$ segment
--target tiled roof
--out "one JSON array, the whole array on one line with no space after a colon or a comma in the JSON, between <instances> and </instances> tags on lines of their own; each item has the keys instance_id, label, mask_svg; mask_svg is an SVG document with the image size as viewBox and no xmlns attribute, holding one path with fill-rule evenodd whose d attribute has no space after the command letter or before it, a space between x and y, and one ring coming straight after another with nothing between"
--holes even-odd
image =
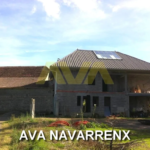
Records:
<instances>
[{"instance_id":1,"label":"tiled roof","mask_svg":"<svg viewBox=\"0 0 150 150\"><path fill-rule=\"evenodd\" d=\"M43 66L22 66L16 67L18 66L14 66L10 67L0 67L0 77L38 77L40 74L43 68Z\"/></svg>"},{"instance_id":2,"label":"tiled roof","mask_svg":"<svg viewBox=\"0 0 150 150\"><path fill-rule=\"evenodd\" d=\"M66 63L68 67L75 68L80 68L83 63L86 62L91 62L92 64L96 62L103 62L106 68L112 70L137 70L150 71L150 63L147 62L136 58L119 52L115 52L122 58L121 60L113 59L101 59L97 58L97 57L92 50L76 50L74 52L59 60L57 63L53 64L54 67L56 65L66 67L62 62L65 62ZM99 68L104 67L100 65L101 66L96 66Z\"/></svg>"},{"instance_id":3,"label":"tiled roof","mask_svg":"<svg viewBox=\"0 0 150 150\"><path fill-rule=\"evenodd\" d=\"M45 66L40 66L32 67L28 66L24 66L22 67L0 67L0 88L10 88L27 87L43 87L47 86L47 83L46 83L42 85L39 85L35 83L37 82L39 75L40 77L41 72L44 67Z\"/></svg>"}]
</instances>

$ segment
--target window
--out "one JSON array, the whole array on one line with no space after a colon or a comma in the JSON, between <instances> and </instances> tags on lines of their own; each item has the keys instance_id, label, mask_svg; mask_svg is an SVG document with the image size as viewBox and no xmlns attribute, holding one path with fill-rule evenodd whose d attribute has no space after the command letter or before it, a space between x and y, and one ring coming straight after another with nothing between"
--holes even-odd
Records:
<instances>
[{"instance_id":1,"label":"window","mask_svg":"<svg viewBox=\"0 0 150 150\"><path fill-rule=\"evenodd\" d=\"M93 107L94 105L99 106L99 97L98 96L94 96L93 99Z\"/></svg>"},{"instance_id":2,"label":"window","mask_svg":"<svg viewBox=\"0 0 150 150\"><path fill-rule=\"evenodd\" d=\"M81 96L77 96L77 106L81 106Z\"/></svg>"},{"instance_id":3,"label":"window","mask_svg":"<svg viewBox=\"0 0 150 150\"><path fill-rule=\"evenodd\" d=\"M94 51L94 52L97 57L97 58L102 59L112 59L121 60L122 59L116 52L112 51Z\"/></svg>"},{"instance_id":4,"label":"window","mask_svg":"<svg viewBox=\"0 0 150 150\"><path fill-rule=\"evenodd\" d=\"M95 77L93 76L88 76L88 85L95 85Z\"/></svg>"},{"instance_id":5,"label":"window","mask_svg":"<svg viewBox=\"0 0 150 150\"><path fill-rule=\"evenodd\" d=\"M108 107L112 106L110 104L110 97L104 97L104 106L110 106Z\"/></svg>"},{"instance_id":6,"label":"window","mask_svg":"<svg viewBox=\"0 0 150 150\"><path fill-rule=\"evenodd\" d=\"M103 79L102 80L102 88L103 92L108 92L108 85L106 84L105 83Z\"/></svg>"}]
</instances>

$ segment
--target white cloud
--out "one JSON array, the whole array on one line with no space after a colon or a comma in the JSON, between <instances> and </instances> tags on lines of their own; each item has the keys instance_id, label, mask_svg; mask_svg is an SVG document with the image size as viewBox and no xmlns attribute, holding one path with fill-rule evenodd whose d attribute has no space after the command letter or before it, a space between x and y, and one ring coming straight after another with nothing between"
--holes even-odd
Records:
<instances>
[{"instance_id":1,"label":"white cloud","mask_svg":"<svg viewBox=\"0 0 150 150\"><path fill-rule=\"evenodd\" d=\"M88 12L93 11L93 10L98 8L98 4L97 0L64 0L64 4L65 3L70 6L71 4L75 6L81 10L81 11Z\"/></svg>"},{"instance_id":2,"label":"white cloud","mask_svg":"<svg viewBox=\"0 0 150 150\"><path fill-rule=\"evenodd\" d=\"M124 1L119 1L119 4L115 5L112 5L110 6L114 12L115 12L123 8L135 9L139 10L143 9L141 10L146 10L150 11L150 9L149 0L141 0L143 1L139 0L128 0Z\"/></svg>"},{"instance_id":3,"label":"white cloud","mask_svg":"<svg viewBox=\"0 0 150 150\"><path fill-rule=\"evenodd\" d=\"M34 14L36 11L36 7L35 5L32 9L31 14Z\"/></svg>"},{"instance_id":4,"label":"white cloud","mask_svg":"<svg viewBox=\"0 0 150 150\"><path fill-rule=\"evenodd\" d=\"M58 19L60 14L60 7L59 3L58 3L54 0L37 0L42 3L47 15L50 17L54 17L52 18Z\"/></svg>"},{"instance_id":5,"label":"white cloud","mask_svg":"<svg viewBox=\"0 0 150 150\"><path fill-rule=\"evenodd\" d=\"M100 0L63 0L63 1L66 5L78 8L81 12L87 13L87 15L89 15L95 18L101 17L99 18L105 18L106 16L106 15L102 9L101 8L101 4Z\"/></svg>"}]
</instances>

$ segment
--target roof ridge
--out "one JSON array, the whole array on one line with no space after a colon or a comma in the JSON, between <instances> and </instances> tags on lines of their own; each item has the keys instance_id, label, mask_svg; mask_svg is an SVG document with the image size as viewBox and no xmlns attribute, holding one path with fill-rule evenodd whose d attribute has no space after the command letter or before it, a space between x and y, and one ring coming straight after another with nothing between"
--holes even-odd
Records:
<instances>
[{"instance_id":1,"label":"roof ridge","mask_svg":"<svg viewBox=\"0 0 150 150\"><path fill-rule=\"evenodd\" d=\"M115 50L111 51L113 50L88 50L80 49L76 49L79 51L102 51L113 52L117 52Z\"/></svg>"}]
</instances>

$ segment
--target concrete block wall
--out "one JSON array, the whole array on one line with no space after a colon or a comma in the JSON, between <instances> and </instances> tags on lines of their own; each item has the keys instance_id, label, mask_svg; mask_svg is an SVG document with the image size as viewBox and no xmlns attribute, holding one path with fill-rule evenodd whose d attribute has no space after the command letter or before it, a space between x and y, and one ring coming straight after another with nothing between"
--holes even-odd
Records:
<instances>
[{"instance_id":1,"label":"concrete block wall","mask_svg":"<svg viewBox=\"0 0 150 150\"><path fill-rule=\"evenodd\" d=\"M82 84L78 84L72 85L74 84L68 84L66 80L66 84L57 84L56 86L56 90L67 91L65 92L56 92L55 100L54 104L57 100L59 102L59 106L54 106L59 112L59 114L65 115L69 114L71 115L76 113L76 114L81 112L81 107L79 106L77 106L77 96L81 96L81 94L83 99L83 96L90 95L87 93L82 93L82 94L78 91L86 91L84 92L93 91L97 91L101 92L102 90L102 79L100 74L98 73L95 78L95 85L91 85L83 84L84 79L82 82ZM73 70L72 73L74 77L77 75L78 71L77 70ZM75 91L75 93L70 93L70 91ZM57 78L59 81L59 76ZM68 73L66 72L65 72L66 74ZM86 77L85 75L85 77L84 80ZM92 103L91 104L92 106Z\"/></svg>"},{"instance_id":2,"label":"concrete block wall","mask_svg":"<svg viewBox=\"0 0 150 150\"><path fill-rule=\"evenodd\" d=\"M102 116L104 115L104 97L111 97L111 107L112 113L115 113L116 111L116 107L125 107L126 113L128 116L129 108L129 97L124 94L119 94L97 93L90 93L91 91L95 91L102 92L102 78L100 74L98 73L95 79L95 85L83 85L85 84L75 85L67 84L67 83L63 85L59 84L57 84L57 90L62 90L58 92L56 92L56 97L55 101L57 101L59 102L59 106L58 108L59 114L65 115L70 114L75 114L80 113L82 106L77 106L77 96L81 96L82 97L81 99L83 100L83 96L85 96L90 95L91 99L91 111L89 114L90 116L92 112L94 107L93 106L93 96L98 96L99 98L99 107L98 105L95 112ZM113 87L113 92L118 92L115 90L120 88L118 87L121 86L122 87L121 92L124 91L124 82L123 78L118 78L122 81L120 82L116 76L113 76L114 81L115 85L111 86ZM72 71L73 76L75 77L77 73L77 71ZM78 94L78 91L83 91L83 93L79 92ZM117 84L121 83L120 84L120 85ZM64 91L66 92L61 92ZM73 91L75 92L70 92ZM58 77L59 79L59 76Z\"/></svg>"},{"instance_id":3,"label":"concrete block wall","mask_svg":"<svg viewBox=\"0 0 150 150\"><path fill-rule=\"evenodd\" d=\"M127 116L129 116L129 96L125 95L119 95L121 96L117 95L113 95L112 97L111 95L111 112L113 113L117 113L117 108L120 107L124 108L124 110Z\"/></svg>"},{"instance_id":4,"label":"concrete block wall","mask_svg":"<svg viewBox=\"0 0 150 150\"><path fill-rule=\"evenodd\" d=\"M98 73L95 78L95 85L91 85L83 84L85 82L82 82L82 84L75 84L77 85L69 84L67 83L67 79L63 78L66 80L66 84L58 84L57 86L57 90L70 90L83 91L87 90L85 91L97 91L102 92L103 88L102 90L102 82L103 80L100 74L101 73ZM110 75L114 83L115 84L109 84L107 85L108 89L108 92L124 92L125 90L125 78L121 75ZM79 71L75 70L71 72L74 77L75 78L78 72ZM83 81L84 81L87 76L87 73L86 75ZM58 75L58 81L60 77ZM68 73L64 71L66 74ZM82 76L82 73L81 74Z\"/></svg>"},{"instance_id":5,"label":"concrete block wall","mask_svg":"<svg viewBox=\"0 0 150 150\"><path fill-rule=\"evenodd\" d=\"M83 96L85 96L90 95L91 105L91 111L90 113L86 113L87 115L91 115L93 111L94 108L93 103L93 96L98 96L99 98L99 104L96 108L95 114L96 113L97 113L102 116L104 116L104 97L110 97L111 105L111 113L116 113L117 107L123 107L125 110L126 115L129 116L129 97L125 95L119 94L112 95L110 94L101 94L97 93L92 94L86 93L63 93L59 92L61 93L57 93L57 99L59 102L59 113L63 115L71 115L76 114L81 112L82 106L77 106L77 96L81 96L81 104L83 101Z\"/></svg>"},{"instance_id":6,"label":"concrete block wall","mask_svg":"<svg viewBox=\"0 0 150 150\"><path fill-rule=\"evenodd\" d=\"M83 100L83 96L85 96L90 95L90 99L91 103L90 102L91 107L91 111L90 113L86 113L87 115L91 115L93 111L94 108L93 103L93 96L98 96L99 98L99 104L96 108L96 111L95 112L101 115L104 115L104 104L103 97L97 94L81 93L57 93L57 99L59 102L59 114L65 115L69 115L80 114L81 112ZM81 106L77 106L77 96L81 96Z\"/></svg>"},{"instance_id":7,"label":"concrete block wall","mask_svg":"<svg viewBox=\"0 0 150 150\"><path fill-rule=\"evenodd\" d=\"M51 90L52 89L46 88L40 88L36 89L0 89L0 113L11 111L15 111L28 112L30 111L30 107L31 99L34 98L35 100L35 111L38 112L49 112L49 113L53 111L53 94Z\"/></svg>"},{"instance_id":8,"label":"concrete block wall","mask_svg":"<svg viewBox=\"0 0 150 150\"><path fill-rule=\"evenodd\" d=\"M119 75L111 75L112 81L113 79L114 84L110 85L108 85L108 92L124 92L125 90L125 78L123 76Z\"/></svg>"},{"instance_id":9,"label":"concrete block wall","mask_svg":"<svg viewBox=\"0 0 150 150\"><path fill-rule=\"evenodd\" d=\"M65 83L67 84L57 84L57 90L67 90L71 91L69 90L80 91L100 91L101 93L102 89L102 78L100 74L98 73L96 76L95 81L95 85L91 85L83 84L84 83L80 84L74 84L76 85ZM72 74L75 76L77 73L77 71L73 71ZM59 81L59 77L58 75L58 79Z\"/></svg>"}]
</instances>

